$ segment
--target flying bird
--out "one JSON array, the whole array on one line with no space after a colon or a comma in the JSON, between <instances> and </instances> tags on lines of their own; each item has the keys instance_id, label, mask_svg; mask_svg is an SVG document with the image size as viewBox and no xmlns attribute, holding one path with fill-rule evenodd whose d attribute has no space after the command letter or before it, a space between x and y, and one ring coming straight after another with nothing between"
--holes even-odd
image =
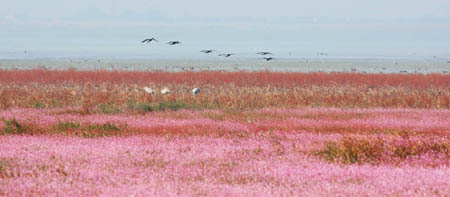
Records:
<instances>
[{"instance_id":1,"label":"flying bird","mask_svg":"<svg viewBox=\"0 0 450 197\"><path fill-rule=\"evenodd\" d=\"M274 55L270 52L259 52L256 54L263 55Z\"/></svg>"},{"instance_id":2,"label":"flying bird","mask_svg":"<svg viewBox=\"0 0 450 197\"><path fill-rule=\"evenodd\" d=\"M234 55L235 54L227 53L225 54L220 54L217 56L224 56L226 58L232 56L230 55Z\"/></svg>"},{"instance_id":3,"label":"flying bird","mask_svg":"<svg viewBox=\"0 0 450 197\"><path fill-rule=\"evenodd\" d=\"M153 41L154 41L158 42L159 41L154 38L149 38L151 39L145 39L141 42L144 43L149 43Z\"/></svg>"},{"instance_id":4,"label":"flying bird","mask_svg":"<svg viewBox=\"0 0 450 197\"><path fill-rule=\"evenodd\" d=\"M267 57L265 58L261 58L267 61L270 61L276 59L276 58L271 57Z\"/></svg>"},{"instance_id":5,"label":"flying bird","mask_svg":"<svg viewBox=\"0 0 450 197\"><path fill-rule=\"evenodd\" d=\"M171 42L167 42L167 44L172 45L181 44L181 42L179 41L169 41Z\"/></svg>"},{"instance_id":6,"label":"flying bird","mask_svg":"<svg viewBox=\"0 0 450 197\"><path fill-rule=\"evenodd\" d=\"M203 50L199 51L206 54L214 52L212 51L216 51L217 50L212 50L208 49L209 50Z\"/></svg>"}]
</instances>

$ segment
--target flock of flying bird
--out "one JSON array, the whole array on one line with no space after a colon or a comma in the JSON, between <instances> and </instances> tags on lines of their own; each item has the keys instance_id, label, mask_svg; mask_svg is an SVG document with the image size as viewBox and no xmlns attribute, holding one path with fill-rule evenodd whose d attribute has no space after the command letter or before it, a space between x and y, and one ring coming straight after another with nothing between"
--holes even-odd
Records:
<instances>
[{"instance_id":1,"label":"flock of flying bird","mask_svg":"<svg viewBox=\"0 0 450 197\"><path fill-rule=\"evenodd\" d=\"M158 40L154 38L143 39L142 43L146 43L148 44L152 42L153 41L158 42ZM150 94L155 94L155 91L149 87L143 87L144 91ZM201 50L200 52L207 54L211 53L218 50L207 49L205 50ZM222 53L224 54L220 54L217 56L222 56L226 58L236 54L228 53ZM166 43L170 45L174 45L181 44L181 42L179 41L170 41ZM161 91L161 94L169 94L170 92L171 91L167 88L163 88ZM274 55L270 52L259 52L256 54L264 56L267 55ZM194 88L191 92L195 95L200 93L200 88ZM265 57L261 59L263 59L267 61L270 61L276 59L272 57Z\"/></svg>"},{"instance_id":2,"label":"flock of flying bird","mask_svg":"<svg viewBox=\"0 0 450 197\"><path fill-rule=\"evenodd\" d=\"M148 44L154 41L158 42L159 41L154 38L147 38L142 41L142 43L146 43ZM207 54L211 53L218 50L207 49L205 50L201 50L200 52ZM217 56L222 56L226 58L236 54L230 53L222 53L224 54L220 54ZM259 52L255 54L257 54L262 56L269 55L274 55L270 52ZM170 45L174 45L181 44L181 42L179 41L170 41L166 43ZM275 59L277 58L271 57L265 57L261 59L263 59L267 61L270 61Z\"/></svg>"}]
</instances>

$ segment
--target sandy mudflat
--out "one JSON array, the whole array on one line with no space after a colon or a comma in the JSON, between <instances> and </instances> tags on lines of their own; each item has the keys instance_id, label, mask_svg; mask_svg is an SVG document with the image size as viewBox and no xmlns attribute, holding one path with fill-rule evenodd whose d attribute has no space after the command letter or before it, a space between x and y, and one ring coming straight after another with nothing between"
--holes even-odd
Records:
<instances>
[{"instance_id":1,"label":"sandy mudflat","mask_svg":"<svg viewBox=\"0 0 450 197\"><path fill-rule=\"evenodd\" d=\"M254 71L262 70L279 71L306 72L353 72L382 73L450 73L450 62L443 60L416 60L394 59L308 59L286 60L276 60L268 62L261 60L229 59L225 60L197 60L175 59L159 59L155 60L147 59L64 59L59 59L0 59L0 68L5 69L30 69L40 67L50 69L63 69L74 68L82 70L95 70L99 69L114 70L164 71L193 71L212 70L235 71L239 70Z\"/></svg>"}]
</instances>

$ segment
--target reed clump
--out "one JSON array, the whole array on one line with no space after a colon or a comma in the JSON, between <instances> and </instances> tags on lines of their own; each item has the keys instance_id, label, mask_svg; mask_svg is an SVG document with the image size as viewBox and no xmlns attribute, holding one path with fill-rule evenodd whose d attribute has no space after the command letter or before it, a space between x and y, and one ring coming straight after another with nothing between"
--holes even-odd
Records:
<instances>
[{"instance_id":1,"label":"reed clump","mask_svg":"<svg viewBox=\"0 0 450 197\"><path fill-rule=\"evenodd\" d=\"M325 73L286 73L264 72L184 72L180 73L160 72L100 71L80 71L72 70L60 71L38 70L0 70L0 108L5 109L17 107L26 108L52 108L78 106L82 106L85 113L119 113L142 108L140 111L151 111L189 109L247 109L270 108L327 107L350 108L371 108L375 107L390 108L409 108L450 109L450 75L442 74L413 74L409 75L387 74ZM191 90L195 87L199 87L203 90L197 95L192 95ZM151 95L143 90L147 86L151 87L157 92ZM166 95L158 92L164 88L169 88L172 92ZM46 74L46 78L37 77Z\"/></svg>"}]
</instances>

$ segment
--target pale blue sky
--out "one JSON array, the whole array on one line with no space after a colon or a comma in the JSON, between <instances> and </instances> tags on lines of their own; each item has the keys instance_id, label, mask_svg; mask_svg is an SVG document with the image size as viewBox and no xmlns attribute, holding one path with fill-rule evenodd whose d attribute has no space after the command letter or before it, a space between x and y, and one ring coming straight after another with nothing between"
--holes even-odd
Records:
<instances>
[{"instance_id":1,"label":"pale blue sky","mask_svg":"<svg viewBox=\"0 0 450 197\"><path fill-rule=\"evenodd\" d=\"M320 52L325 52L333 56L450 56L450 0L380 0L376 1L350 0L324 0L310 1L288 0L269 1L263 0L231 0L223 1L201 0L179 1L170 0L160 1L130 0L126 1L84 0L71 1L51 0L30 1L18 0L0 0L0 57L5 57L9 53L21 53L27 49L33 57L50 56L114 57L125 58L143 57L154 58L169 58L203 57L197 50L209 48L238 53L243 57L250 57L255 51L266 50L273 51L280 56L311 57ZM156 37L162 41L179 40L184 44L178 46L168 46L160 42L152 46L144 45L139 42L146 37Z\"/></svg>"}]
</instances>

